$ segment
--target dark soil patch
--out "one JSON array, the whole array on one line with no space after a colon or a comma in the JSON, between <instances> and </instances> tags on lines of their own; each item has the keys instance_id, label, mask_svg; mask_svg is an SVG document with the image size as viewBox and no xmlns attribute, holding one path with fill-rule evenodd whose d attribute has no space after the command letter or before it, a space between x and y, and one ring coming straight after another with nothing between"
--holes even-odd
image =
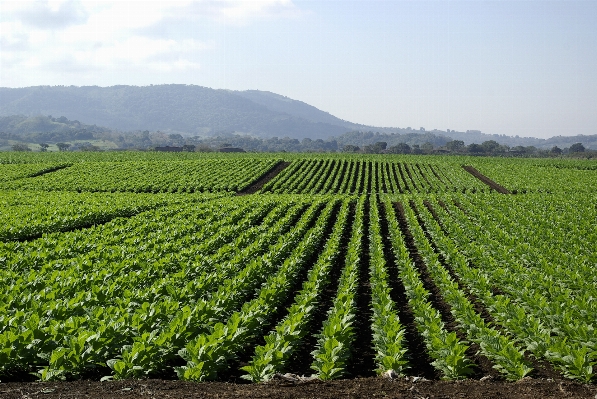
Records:
<instances>
[{"instance_id":1,"label":"dark soil patch","mask_svg":"<svg viewBox=\"0 0 597 399\"><path fill-rule=\"evenodd\" d=\"M557 380L528 379L515 383L499 381L482 381L468 380L456 382L440 381L416 381L401 379L391 380L373 377L369 378L308 383L289 385L281 383L257 384L234 384L219 382L205 383L159 380L136 380L103 382L83 380L70 382L45 382L11 383L0 384L0 398L17 399L28 398L35 399L82 398L89 399L102 398L109 399L113 398L124 399L147 397L180 399L181 398L278 398L293 399L322 398L326 399L349 398L357 399L379 397L384 398L419 399L423 398L436 399L492 399L505 398L528 399L594 399L597 392L596 385L585 385L569 381Z\"/></svg>"},{"instance_id":2,"label":"dark soil patch","mask_svg":"<svg viewBox=\"0 0 597 399\"><path fill-rule=\"evenodd\" d=\"M253 194L258 191L267 183L274 178L283 170L290 165L290 162L281 161L275 165L273 169L272 169L252 184L246 188L238 192L237 195L242 195Z\"/></svg>"},{"instance_id":3,"label":"dark soil patch","mask_svg":"<svg viewBox=\"0 0 597 399\"><path fill-rule=\"evenodd\" d=\"M470 166L463 166L464 171L465 170L475 177L496 191L502 194L511 194L511 192L504 187L500 185L496 182L490 179L486 176L482 174L475 168L469 165Z\"/></svg>"}]
</instances>

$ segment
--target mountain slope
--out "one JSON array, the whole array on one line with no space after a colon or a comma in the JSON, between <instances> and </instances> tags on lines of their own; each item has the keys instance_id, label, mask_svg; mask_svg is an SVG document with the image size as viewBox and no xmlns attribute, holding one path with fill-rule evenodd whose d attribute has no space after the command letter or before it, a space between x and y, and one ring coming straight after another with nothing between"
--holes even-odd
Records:
<instances>
[{"instance_id":1,"label":"mountain slope","mask_svg":"<svg viewBox=\"0 0 597 399\"><path fill-rule=\"evenodd\" d=\"M275 104L263 105L264 101L257 102L250 99L258 96L249 94L244 96L234 92L189 85L157 85L143 87L127 86L99 87L95 86L77 87L53 86L42 86L22 88L0 88L0 116L19 115L33 116L40 115L64 116L71 120L78 120L119 130L158 130L182 133L190 135L217 133L219 131L235 131L265 137L275 136L297 138L325 138L347 132L346 122L327 114L329 118L320 117L325 113L298 101L298 111L293 111L291 106L285 110ZM314 115L315 121L304 116Z\"/></svg>"},{"instance_id":2,"label":"mountain slope","mask_svg":"<svg viewBox=\"0 0 597 399\"><path fill-rule=\"evenodd\" d=\"M317 108L301 101L295 100L285 96L266 91L251 90L245 91L234 91L233 93L262 105L272 111L283 113L315 122L323 123L340 126L353 130L368 129L372 127L353 123L343 120Z\"/></svg>"}]
</instances>

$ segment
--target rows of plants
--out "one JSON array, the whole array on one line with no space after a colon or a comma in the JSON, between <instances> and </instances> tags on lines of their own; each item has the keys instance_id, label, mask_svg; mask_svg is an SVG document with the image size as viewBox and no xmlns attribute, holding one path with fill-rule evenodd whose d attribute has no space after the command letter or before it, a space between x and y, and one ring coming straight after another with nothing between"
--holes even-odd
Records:
<instances>
[{"instance_id":1,"label":"rows of plants","mask_svg":"<svg viewBox=\"0 0 597 399\"><path fill-rule=\"evenodd\" d=\"M506 207L495 211L482 201L475 201L462 196L435 200L429 200L429 205L441 223L441 228L421 203L418 208L438 248L458 277L489 311L492 318L517 346L527 351L538 359L550 362L567 377L587 381L593 378L593 366L596 360L595 308L593 304L596 291L595 279L588 269L593 267L582 258L584 250L578 250L579 257L571 263L559 258L561 247L555 246L548 248L534 245L533 240L521 234L510 235L508 229L533 215L532 209L517 206L516 200L501 204ZM549 237L546 226L534 226L534 236L538 238ZM502 212L514 214L517 218L505 218ZM590 279L583 282L583 275ZM592 255L592 251L583 256Z\"/></svg>"},{"instance_id":2,"label":"rows of plants","mask_svg":"<svg viewBox=\"0 0 597 399\"><path fill-rule=\"evenodd\" d=\"M315 201L289 198L265 199L244 203L237 197L217 201L145 212L129 219L120 219L82 231L51 234L30 242L2 244L0 250L2 262L2 310L0 319L1 369L4 374L35 370L45 379L75 377L105 365L109 359L126 359L129 352L138 363L148 358L162 360L168 358L164 352L175 353L194 337L227 319L255 294L268 275L287 262L291 252L301 257L311 236L321 239L320 230L312 231L311 224L328 219L335 204L333 200L321 215L325 199ZM155 339L166 344L144 359L139 356L139 345L153 343ZM114 361L116 376L139 376L138 364L126 372ZM178 341L180 348L171 348ZM143 374L152 372L144 367Z\"/></svg>"},{"instance_id":3,"label":"rows of plants","mask_svg":"<svg viewBox=\"0 0 597 399\"><path fill-rule=\"evenodd\" d=\"M0 182L4 182L28 177L32 177L58 170L69 166L71 164L65 163L42 163L20 164L0 164Z\"/></svg>"},{"instance_id":4,"label":"rows of plants","mask_svg":"<svg viewBox=\"0 0 597 399\"><path fill-rule=\"evenodd\" d=\"M0 241L35 239L46 233L66 231L77 229L107 222L118 217L129 217L144 211L164 206L170 204L179 204L190 203L224 196L228 194L183 194L179 195L119 193L95 193L53 192L4 190L0 192Z\"/></svg>"},{"instance_id":5,"label":"rows of plants","mask_svg":"<svg viewBox=\"0 0 597 399\"><path fill-rule=\"evenodd\" d=\"M506 336L486 322L476 310L474 305L450 275L440 260L440 253L427 238L425 232L438 226L423 212L427 210L422 198L414 198L403 205L404 213L415 243L419 252L425 261L426 268L445 301L449 304L453 315L461 330L471 341L479 345L479 353L485 356L493 362L494 366L507 380L518 380L523 378L533 370L524 358L524 351ZM385 204L387 209L391 209L393 205L387 197ZM428 237L437 237L437 231L431 231Z\"/></svg>"},{"instance_id":6,"label":"rows of plants","mask_svg":"<svg viewBox=\"0 0 597 399\"><path fill-rule=\"evenodd\" d=\"M482 173L501 184L514 193L586 193L597 193L597 166L594 161L580 160L539 160L535 159L505 160L503 161L489 158L476 160L468 163L473 165Z\"/></svg>"},{"instance_id":7,"label":"rows of plants","mask_svg":"<svg viewBox=\"0 0 597 399\"><path fill-rule=\"evenodd\" d=\"M166 376L198 381L226 378L233 371L252 381L266 381L276 373L297 372L294 361L308 351L313 374L322 379L350 377L349 367L360 355L355 348L358 285L370 285L371 344L376 372L392 371L404 375L412 374L412 348L398 310L407 307L414 317L414 325L437 372L445 379L467 378L474 368L469 348L472 342L505 379L518 380L533 372L527 355L547 361L569 378L592 381L596 354L594 298L597 286L592 269L596 258L590 246L594 232L590 220L578 219L573 210L593 203L589 195L555 204L541 197L450 194L418 196L262 196L172 195L165 203L99 224L64 232L51 232L33 240L0 242L0 375L7 377L34 371L43 380L105 377L118 379ZM89 193L71 200L77 193L55 193L55 208L90 204L100 196L106 208L151 195ZM452 312L456 325L448 326L423 282L423 272L406 240L413 242L425 269ZM394 303L390 273L395 273L408 302ZM5 202L35 203L34 192L5 194ZM336 287L331 299L322 303L322 297L331 285ZM369 274L361 275L359 265L366 257ZM339 281L330 281L331 268L339 268ZM478 311L479 303L489 312L489 320ZM368 247L363 246L363 233L368 235ZM594 220L595 208L587 213Z\"/></svg>"},{"instance_id":8,"label":"rows of plants","mask_svg":"<svg viewBox=\"0 0 597 399\"><path fill-rule=\"evenodd\" d=\"M289 156L290 165L261 189L268 195L234 196L228 192L241 190L279 163L277 156L213 156L164 162L155 154L131 162L79 159L71 166L49 170L50 163L2 164L18 172L1 184L17 189L0 192L0 380L33 372L43 380L110 377L116 379L161 377L200 381L229 379L232 374L255 382L270 380L276 373L305 372L305 365L321 380L352 377L351 367L363 355L354 348L370 346L372 371L410 375L418 373L411 337L418 336L438 375L446 379L468 378L475 370L475 356L484 356L503 378L514 381L533 374L544 361L565 377L592 382L597 359L595 250L597 209L588 176L573 173L595 173L592 164L514 160L510 164L544 177L550 194L498 195L461 168L471 160L430 161L426 158L396 157L392 162L379 156ZM508 176L493 176L491 171L505 170L492 160L480 159L475 167L508 188ZM555 189L552 172L563 170L573 186L587 180L584 190ZM363 342L357 342L357 323L371 323ZM403 312L411 313L415 321L405 326ZM363 306L363 286L371 294ZM181 193L177 191L212 191L216 193ZM404 301L397 301L397 290L404 292Z\"/></svg>"},{"instance_id":9,"label":"rows of plants","mask_svg":"<svg viewBox=\"0 0 597 399\"><path fill-rule=\"evenodd\" d=\"M280 159L266 159L244 158L242 159L211 159L171 161L89 162L78 162L69 167L35 177L10 181L3 184L2 188L7 189L61 191L121 192L160 193L236 191L244 189L275 166Z\"/></svg>"},{"instance_id":10,"label":"rows of plants","mask_svg":"<svg viewBox=\"0 0 597 399\"><path fill-rule=\"evenodd\" d=\"M487 187L461 169L458 165L446 163L400 162L373 160L364 157L354 159L350 158L344 159L329 158L296 160L276 177L265 185L261 191L265 193L304 194L348 194L391 193L396 194L405 193L459 192L470 191L475 192L489 191Z\"/></svg>"}]
</instances>

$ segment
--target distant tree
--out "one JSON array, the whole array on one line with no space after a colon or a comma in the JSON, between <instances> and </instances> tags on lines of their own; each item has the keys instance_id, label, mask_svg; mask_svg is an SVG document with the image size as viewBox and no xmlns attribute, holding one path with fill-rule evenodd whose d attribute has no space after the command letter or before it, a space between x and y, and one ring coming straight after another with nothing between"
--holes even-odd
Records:
<instances>
[{"instance_id":1,"label":"distant tree","mask_svg":"<svg viewBox=\"0 0 597 399\"><path fill-rule=\"evenodd\" d=\"M465 146L465 145L464 141L460 140L453 140L446 143L446 148L451 151L456 152L458 152L464 150Z\"/></svg>"},{"instance_id":2,"label":"distant tree","mask_svg":"<svg viewBox=\"0 0 597 399\"><path fill-rule=\"evenodd\" d=\"M550 151L551 154L560 155L561 155L563 151L558 146L554 146Z\"/></svg>"},{"instance_id":3,"label":"distant tree","mask_svg":"<svg viewBox=\"0 0 597 399\"><path fill-rule=\"evenodd\" d=\"M411 148L408 144L404 143L398 143L398 144L389 148L388 151L389 153L400 154L407 154L411 152Z\"/></svg>"},{"instance_id":4,"label":"distant tree","mask_svg":"<svg viewBox=\"0 0 597 399\"><path fill-rule=\"evenodd\" d=\"M420 146L420 149L425 153L431 153L434 149L434 148L433 144L429 142L425 142L424 144ZM415 153L414 151L412 152ZM413 148L414 149L414 145Z\"/></svg>"},{"instance_id":5,"label":"distant tree","mask_svg":"<svg viewBox=\"0 0 597 399\"><path fill-rule=\"evenodd\" d=\"M487 140L489 141L485 141L480 145L484 148L485 152L498 152L500 148L500 144L494 140Z\"/></svg>"},{"instance_id":6,"label":"distant tree","mask_svg":"<svg viewBox=\"0 0 597 399\"><path fill-rule=\"evenodd\" d=\"M417 144L416 144L411 147L411 154L420 155L418 154L422 154L425 152L421 149L423 148ZM431 146L431 151L433 150L433 146ZM425 144L422 145L425 146Z\"/></svg>"},{"instance_id":7,"label":"distant tree","mask_svg":"<svg viewBox=\"0 0 597 399\"><path fill-rule=\"evenodd\" d=\"M585 147L581 144L583 143L576 143L572 145L571 145L569 149L569 152L574 153L584 152L585 151Z\"/></svg>"},{"instance_id":8,"label":"distant tree","mask_svg":"<svg viewBox=\"0 0 597 399\"><path fill-rule=\"evenodd\" d=\"M212 148L207 144L200 144L196 147L195 151L198 152L212 152L215 150Z\"/></svg>"},{"instance_id":9,"label":"distant tree","mask_svg":"<svg viewBox=\"0 0 597 399\"><path fill-rule=\"evenodd\" d=\"M47 152L47 150L49 146L49 144L45 143L41 143L39 144L40 148L40 151L43 152Z\"/></svg>"},{"instance_id":10,"label":"distant tree","mask_svg":"<svg viewBox=\"0 0 597 399\"><path fill-rule=\"evenodd\" d=\"M188 152L194 152L196 147L194 146L196 145L186 144L184 145L183 146L183 151Z\"/></svg>"},{"instance_id":11,"label":"distant tree","mask_svg":"<svg viewBox=\"0 0 597 399\"><path fill-rule=\"evenodd\" d=\"M470 153L483 153L485 152L485 148L482 145L474 143L472 143L467 146L467 151Z\"/></svg>"},{"instance_id":12,"label":"distant tree","mask_svg":"<svg viewBox=\"0 0 597 399\"><path fill-rule=\"evenodd\" d=\"M31 151L31 150L26 144L22 144L18 143L20 144L15 144L12 146L12 150L15 151L23 152L24 151Z\"/></svg>"},{"instance_id":13,"label":"distant tree","mask_svg":"<svg viewBox=\"0 0 597 399\"><path fill-rule=\"evenodd\" d=\"M61 143L56 143L57 147L58 147L59 151L67 151L71 144L67 143L65 143L59 142Z\"/></svg>"},{"instance_id":14,"label":"distant tree","mask_svg":"<svg viewBox=\"0 0 597 399\"><path fill-rule=\"evenodd\" d=\"M525 151L530 154L536 153L539 150L534 146L527 146L526 148L525 146Z\"/></svg>"},{"instance_id":15,"label":"distant tree","mask_svg":"<svg viewBox=\"0 0 597 399\"><path fill-rule=\"evenodd\" d=\"M83 151L92 152L96 152L101 151L101 148L97 146L91 144L87 144L80 147L80 150Z\"/></svg>"},{"instance_id":16,"label":"distant tree","mask_svg":"<svg viewBox=\"0 0 597 399\"><path fill-rule=\"evenodd\" d=\"M374 143L374 146L380 150L385 150L387 147L387 142L381 141Z\"/></svg>"},{"instance_id":17,"label":"distant tree","mask_svg":"<svg viewBox=\"0 0 597 399\"><path fill-rule=\"evenodd\" d=\"M357 146L353 145L344 145L342 149L342 152L348 153L352 153L357 152L361 149Z\"/></svg>"},{"instance_id":18,"label":"distant tree","mask_svg":"<svg viewBox=\"0 0 597 399\"><path fill-rule=\"evenodd\" d=\"M378 154L383 152L387 147L387 142L383 142L379 141L381 142L375 142L377 143L371 145L367 145L363 148L363 152L367 153L371 153Z\"/></svg>"}]
</instances>

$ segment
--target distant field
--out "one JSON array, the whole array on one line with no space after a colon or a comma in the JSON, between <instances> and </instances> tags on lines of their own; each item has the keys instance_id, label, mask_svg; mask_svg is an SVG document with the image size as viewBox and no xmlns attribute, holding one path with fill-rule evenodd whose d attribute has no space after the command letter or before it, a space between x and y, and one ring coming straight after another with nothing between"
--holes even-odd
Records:
<instances>
[{"instance_id":1,"label":"distant field","mask_svg":"<svg viewBox=\"0 0 597 399\"><path fill-rule=\"evenodd\" d=\"M198 381L266 381L277 373L312 374L324 380L373 376L391 370L400 375L453 380L491 378L517 381L527 376L595 382L593 366L597 361L597 251L597 161L384 155L224 154L118 152L114 153L0 153L0 380L18 380L32 372L41 380L162 378Z\"/></svg>"}]
</instances>

